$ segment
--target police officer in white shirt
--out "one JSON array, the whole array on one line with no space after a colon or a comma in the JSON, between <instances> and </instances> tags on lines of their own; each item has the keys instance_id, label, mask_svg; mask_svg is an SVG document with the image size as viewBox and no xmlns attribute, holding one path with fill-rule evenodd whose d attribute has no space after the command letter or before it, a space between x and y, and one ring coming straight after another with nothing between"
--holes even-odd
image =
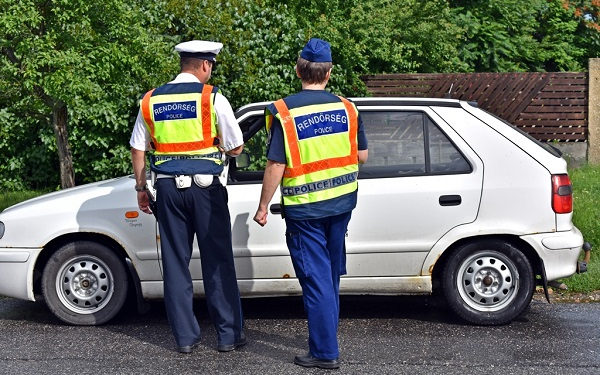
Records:
<instances>
[{"instance_id":1,"label":"police officer in white shirt","mask_svg":"<svg viewBox=\"0 0 600 375\"><path fill-rule=\"evenodd\" d=\"M195 234L201 257L203 281L209 313L217 331L218 340L217 349L225 353L247 344L243 328L243 317L233 258L231 228L226 189L217 177L222 173L226 155L236 157L243 149L242 134L230 104L217 88L207 84L216 65L216 57L223 45L215 42L193 40L179 44L175 49L180 55L181 72L174 80L146 93L140 101L140 108L130 141L138 204L141 211L152 215L146 182L146 152L150 150L150 168L156 175L156 214L161 236L161 255L164 273L164 293L166 310L179 353L191 353L200 342L201 331L193 310L193 287L189 266Z\"/></svg>"}]
</instances>

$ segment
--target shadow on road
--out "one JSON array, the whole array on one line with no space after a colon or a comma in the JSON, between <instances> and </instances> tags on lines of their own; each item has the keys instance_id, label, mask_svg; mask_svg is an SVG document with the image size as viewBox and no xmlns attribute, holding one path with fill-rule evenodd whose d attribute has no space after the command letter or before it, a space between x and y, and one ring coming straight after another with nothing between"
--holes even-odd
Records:
<instances>
[{"instance_id":1,"label":"shadow on road","mask_svg":"<svg viewBox=\"0 0 600 375\"><path fill-rule=\"evenodd\" d=\"M392 318L455 324L459 323L446 308L442 302L431 296L340 296L341 319L392 319ZM243 305L245 319L305 319L302 297L271 297L269 298L243 298ZM33 302L25 301L9 298L1 298L0 303L0 320L24 320L32 322L47 324L63 324L48 309L43 301ZM148 302L150 309L146 314L140 314L132 304L126 305L122 312L111 321L109 325L130 324L168 324L163 301L152 301ZM196 299L194 307L199 320L208 320L208 313L204 299Z\"/></svg>"}]
</instances>

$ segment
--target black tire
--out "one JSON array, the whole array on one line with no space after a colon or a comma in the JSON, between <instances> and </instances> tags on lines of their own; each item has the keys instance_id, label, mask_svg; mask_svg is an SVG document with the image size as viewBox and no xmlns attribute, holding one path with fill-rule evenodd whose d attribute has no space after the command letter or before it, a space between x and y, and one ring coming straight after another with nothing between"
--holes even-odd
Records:
<instances>
[{"instance_id":1,"label":"black tire","mask_svg":"<svg viewBox=\"0 0 600 375\"><path fill-rule=\"evenodd\" d=\"M126 270L123 263L119 257L107 247L98 243L85 241L79 241L66 244L59 249L52 255L44 269L42 277L42 291L47 305L54 315L66 323L76 325L99 325L105 323L111 319L120 311L124 304L127 296L128 282Z\"/></svg>"},{"instance_id":2,"label":"black tire","mask_svg":"<svg viewBox=\"0 0 600 375\"><path fill-rule=\"evenodd\" d=\"M467 244L460 247L453 253L443 269L441 287L446 301L450 308L462 319L472 324L481 325L500 325L507 324L521 315L528 307L533 296L535 285L534 274L530 263L524 254L511 244L506 242L495 240L486 240Z\"/></svg>"}]
</instances>

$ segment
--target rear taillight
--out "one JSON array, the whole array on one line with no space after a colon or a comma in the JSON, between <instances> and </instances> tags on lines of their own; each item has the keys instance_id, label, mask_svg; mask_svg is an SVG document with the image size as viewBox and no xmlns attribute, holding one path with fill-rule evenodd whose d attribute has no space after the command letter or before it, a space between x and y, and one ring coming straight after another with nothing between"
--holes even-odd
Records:
<instances>
[{"instance_id":1,"label":"rear taillight","mask_svg":"<svg viewBox=\"0 0 600 375\"><path fill-rule=\"evenodd\" d=\"M568 213L572 212L573 207L572 188L571 182L569 176L566 174L561 174L557 175L552 175L552 207L556 214L561 214Z\"/></svg>"}]
</instances>

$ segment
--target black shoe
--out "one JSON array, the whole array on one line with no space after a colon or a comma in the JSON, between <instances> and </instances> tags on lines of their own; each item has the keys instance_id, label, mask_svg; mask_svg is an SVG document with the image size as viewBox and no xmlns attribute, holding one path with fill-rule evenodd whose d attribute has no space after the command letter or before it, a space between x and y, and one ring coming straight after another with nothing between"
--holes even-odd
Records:
<instances>
[{"instance_id":1,"label":"black shoe","mask_svg":"<svg viewBox=\"0 0 600 375\"><path fill-rule=\"evenodd\" d=\"M321 359L314 357L309 353L304 356L296 356L294 360L295 364L305 367L316 367L324 369L338 369L340 366L338 359L329 360Z\"/></svg>"},{"instance_id":2,"label":"black shoe","mask_svg":"<svg viewBox=\"0 0 600 375\"><path fill-rule=\"evenodd\" d=\"M199 345L200 343L200 339L198 339L194 344L185 346L177 346L177 351L180 353L188 354L192 353L193 349Z\"/></svg>"},{"instance_id":3,"label":"black shoe","mask_svg":"<svg viewBox=\"0 0 600 375\"><path fill-rule=\"evenodd\" d=\"M245 335L244 332L242 332L239 339L233 344L219 344L218 347L218 351L221 352L227 352L232 351L247 344L247 340Z\"/></svg>"}]
</instances>

